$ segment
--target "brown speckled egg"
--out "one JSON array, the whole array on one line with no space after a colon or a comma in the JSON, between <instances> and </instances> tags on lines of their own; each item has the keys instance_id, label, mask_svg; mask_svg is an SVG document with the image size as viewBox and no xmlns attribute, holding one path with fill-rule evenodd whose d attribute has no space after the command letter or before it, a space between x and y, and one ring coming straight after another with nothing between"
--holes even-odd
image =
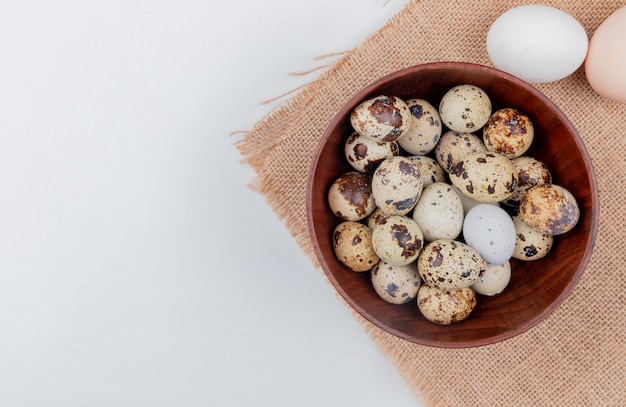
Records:
<instances>
[{"instance_id":1,"label":"brown speckled egg","mask_svg":"<svg viewBox=\"0 0 626 407\"><path fill-rule=\"evenodd\" d=\"M411 211L417 202L421 193L423 185L418 167L408 158L401 156L396 156L387 159L380 163L372 176L372 193L377 207L386 215L404 215Z\"/></svg>"},{"instance_id":2,"label":"brown speckled egg","mask_svg":"<svg viewBox=\"0 0 626 407\"><path fill-rule=\"evenodd\" d=\"M393 304L404 304L415 300L418 291L421 284L421 279L418 273L415 262L402 266L398 266L392 265L381 260L371 269L371 281L375 291L383 300Z\"/></svg>"},{"instance_id":3,"label":"brown speckled egg","mask_svg":"<svg viewBox=\"0 0 626 407\"><path fill-rule=\"evenodd\" d=\"M444 325L449 325L466 319L476 307L477 299L475 292L471 287L462 288L457 290L445 291L422 284L418 292L417 299L418 309L427 320L434 323Z\"/></svg>"},{"instance_id":4,"label":"brown speckled egg","mask_svg":"<svg viewBox=\"0 0 626 407\"><path fill-rule=\"evenodd\" d=\"M429 243L425 246L417 261L419 273L424 283L432 287L444 290L453 290L471 286L484 274L486 267L486 262L477 251L468 245L461 242L449 239L441 239Z\"/></svg>"},{"instance_id":5,"label":"brown speckled egg","mask_svg":"<svg viewBox=\"0 0 626 407\"><path fill-rule=\"evenodd\" d=\"M399 216L395 215L387 218L373 230L372 237L373 248L380 259L390 264L398 266L405 265L415 261L418 257L423 246L423 234L417 223L407 216Z\"/></svg>"},{"instance_id":6,"label":"brown speckled egg","mask_svg":"<svg viewBox=\"0 0 626 407\"><path fill-rule=\"evenodd\" d=\"M374 250L372 243L372 230L366 226L358 222L350 221L340 223L334 230L333 237L333 243L335 254L340 262L352 270L358 272L369 271L379 260L379 258Z\"/></svg>"},{"instance_id":7,"label":"brown speckled egg","mask_svg":"<svg viewBox=\"0 0 626 407\"><path fill-rule=\"evenodd\" d=\"M423 155L427 154L434 149L438 142L442 132L441 120L437 109L431 105L428 101L420 99L410 99L406 101L411 113L411 123L406 133L398 139L399 145L408 153L414 155Z\"/></svg>"},{"instance_id":8,"label":"brown speckled egg","mask_svg":"<svg viewBox=\"0 0 626 407\"><path fill-rule=\"evenodd\" d=\"M463 203L455 190L453 190L451 185L443 182L437 182L428 186L423 190L420 198L413 211L412 216L419 226L423 233L425 241L429 242L440 239L454 239L458 237L463 227L464 213Z\"/></svg>"},{"instance_id":9,"label":"brown speckled egg","mask_svg":"<svg viewBox=\"0 0 626 407\"><path fill-rule=\"evenodd\" d=\"M509 159L500 154L492 152L478 152L476 153L470 153L454 163L449 172L451 182L465 195L474 200L485 203L491 203L500 202L510 197L514 192L517 186L518 180L518 176L514 166Z\"/></svg>"},{"instance_id":10,"label":"brown speckled egg","mask_svg":"<svg viewBox=\"0 0 626 407\"><path fill-rule=\"evenodd\" d=\"M370 175L354 171L342 175L335 180L331 186L328 193L328 200L329 206L333 213L342 220L357 221L365 218L371 214L376 208L372 192Z\"/></svg>"},{"instance_id":11,"label":"brown speckled egg","mask_svg":"<svg viewBox=\"0 0 626 407\"><path fill-rule=\"evenodd\" d=\"M461 133L453 131L447 131L441 136L440 140L435 149L435 158L445 172L449 172L450 168L457 160L470 153L477 152L486 152L487 150L482 139L473 133Z\"/></svg>"},{"instance_id":12,"label":"brown speckled egg","mask_svg":"<svg viewBox=\"0 0 626 407\"><path fill-rule=\"evenodd\" d=\"M535 230L529 226L522 220L520 215L518 214L512 217L513 222L516 230L516 239L515 246L512 257L523 261L531 261L540 259L546 256L552 247L553 243L553 236L549 234L545 234Z\"/></svg>"},{"instance_id":13,"label":"brown speckled egg","mask_svg":"<svg viewBox=\"0 0 626 407\"><path fill-rule=\"evenodd\" d=\"M413 155L406 157L416 164L421 175L423 187L424 188L433 183L438 182L446 182L446 173L436 160L430 157L426 156Z\"/></svg>"},{"instance_id":14,"label":"brown speckled egg","mask_svg":"<svg viewBox=\"0 0 626 407\"><path fill-rule=\"evenodd\" d=\"M492 105L489 96L479 87L469 84L454 87L445 93L440 102L439 111L443 124L451 130L458 132L473 132L482 128L487 122L492 112Z\"/></svg>"},{"instance_id":15,"label":"brown speckled egg","mask_svg":"<svg viewBox=\"0 0 626 407\"><path fill-rule=\"evenodd\" d=\"M399 155L399 148L397 142L381 142L354 132L350 135L346 141L344 151L346 158L351 166L359 172L369 173L373 173L376 168L384 159Z\"/></svg>"},{"instance_id":16,"label":"brown speckled egg","mask_svg":"<svg viewBox=\"0 0 626 407\"><path fill-rule=\"evenodd\" d=\"M399 98L392 96L381 95L366 100L357 106L351 114L350 118L351 124L354 130L363 136L370 137L378 141L387 142L395 141L407 131L410 125L411 115L409 108L405 102Z\"/></svg>"},{"instance_id":17,"label":"brown speckled egg","mask_svg":"<svg viewBox=\"0 0 626 407\"><path fill-rule=\"evenodd\" d=\"M493 113L487 122L483 129L483 140L488 150L499 153L510 159L518 157L525 153L530 147L534 138L534 127L529 117L525 114L516 109L510 108L504 108Z\"/></svg>"},{"instance_id":18,"label":"brown speckled egg","mask_svg":"<svg viewBox=\"0 0 626 407\"><path fill-rule=\"evenodd\" d=\"M577 223L580 217L580 210L577 202L574 196L568 190L561 186L553 184L542 184L531 188L524 195L520 203L520 215L522 220L532 228L542 233L554 235L559 235L567 232L573 228Z\"/></svg>"},{"instance_id":19,"label":"brown speckled egg","mask_svg":"<svg viewBox=\"0 0 626 407\"><path fill-rule=\"evenodd\" d=\"M552 183L552 177L547 165L535 158L528 156L521 156L511 160L518 174L518 183L514 192L510 197L503 201L504 204L514 207L518 207L523 195L527 190L536 185Z\"/></svg>"}]
</instances>

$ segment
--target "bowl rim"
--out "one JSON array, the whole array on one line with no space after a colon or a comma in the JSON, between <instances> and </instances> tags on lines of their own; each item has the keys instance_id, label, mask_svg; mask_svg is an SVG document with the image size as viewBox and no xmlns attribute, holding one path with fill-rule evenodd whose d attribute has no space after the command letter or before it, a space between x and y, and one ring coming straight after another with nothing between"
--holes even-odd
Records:
<instances>
[{"instance_id":1,"label":"bowl rim","mask_svg":"<svg viewBox=\"0 0 626 407\"><path fill-rule=\"evenodd\" d=\"M467 348L490 345L512 338L531 329L543 321L557 309L569 296L582 277L593 253L599 224L599 195L596 175L591 158L580 135L568 118L556 104L532 85L513 75L493 67L467 62L445 61L418 64L403 68L383 76L370 83L349 98L335 114L326 127L314 151L308 171L306 189L306 209L308 231L316 257L325 274L334 288L348 305L363 318L384 331L410 342L433 347L448 348ZM485 338L460 342L439 341L431 339L425 340L407 335L403 332L384 324L354 301L343 289L331 271L322 254L314 229L312 190L316 170L321 158L321 152L333 129L342 121L349 112L378 86L388 83L412 72L428 70L443 70L453 68L460 68L477 71L497 76L523 87L563 117L563 123L572 137L583 157L583 163L585 167L590 186L591 202L590 212L585 215L591 217L590 229L584 254L575 273L556 299L546 308L530 320L513 329Z\"/></svg>"}]
</instances>

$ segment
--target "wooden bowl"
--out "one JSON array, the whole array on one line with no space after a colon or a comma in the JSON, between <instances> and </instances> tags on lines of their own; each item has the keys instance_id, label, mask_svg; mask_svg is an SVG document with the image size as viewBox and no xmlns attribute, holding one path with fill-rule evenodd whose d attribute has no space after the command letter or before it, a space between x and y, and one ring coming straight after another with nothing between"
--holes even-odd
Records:
<instances>
[{"instance_id":1,"label":"wooden bowl","mask_svg":"<svg viewBox=\"0 0 626 407\"><path fill-rule=\"evenodd\" d=\"M495 343L512 337L533 327L553 312L569 295L581 277L591 256L597 230L599 214L597 185L591 161L580 137L563 113L545 96L528 84L513 76L489 67L465 63L439 62L410 67L383 77L355 94L331 121L316 150L311 164L307 187L307 220L314 249L324 271L335 288L348 304L367 320L387 332L409 341L425 345L450 348L472 347ZM327 195L330 185L339 175L352 170L344 156L344 142L352 131L349 119L350 113L363 100L380 94L391 95L404 99L422 98L437 106L444 92L459 84L472 84L480 87L490 96L494 110L505 107L517 108L531 118L535 127L535 138L531 148L526 154L545 162L552 172L553 182L567 188L577 199L581 212L580 220L573 230L555 237L552 251L542 259L525 263L511 258L512 274L510 284L503 293L492 297L478 295L478 305L466 320L450 325L439 325L426 320L419 311L415 302L399 305L387 303L376 294L371 284L369 272L357 273L343 266L335 257L332 240L333 229L341 221L330 210L327 203Z\"/></svg>"}]
</instances>

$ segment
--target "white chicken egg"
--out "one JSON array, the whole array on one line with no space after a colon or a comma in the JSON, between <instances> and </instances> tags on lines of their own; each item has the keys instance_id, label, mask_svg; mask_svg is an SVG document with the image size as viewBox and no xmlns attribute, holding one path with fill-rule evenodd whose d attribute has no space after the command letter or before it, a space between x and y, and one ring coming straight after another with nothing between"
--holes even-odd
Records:
<instances>
[{"instance_id":1,"label":"white chicken egg","mask_svg":"<svg viewBox=\"0 0 626 407\"><path fill-rule=\"evenodd\" d=\"M472 208L467 214L464 221L463 230L463 235L466 243L477 251L487 263L495 265L502 264L510 259L515 248L516 238L516 231L515 226L511 217L505 210L496 205L485 204L481 204Z\"/></svg>"},{"instance_id":2,"label":"white chicken egg","mask_svg":"<svg viewBox=\"0 0 626 407\"><path fill-rule=\"evenodd\" d=\"M519 6L508 10L497 18L490 27L487 36L486 46L490 58L495 67L532 83L542 83L555 81L570 75L582 65L585 59L589 45L589 40L584 28L574 17L559 9L544 5L533 4Z\"/></svg>"}]
</instances>

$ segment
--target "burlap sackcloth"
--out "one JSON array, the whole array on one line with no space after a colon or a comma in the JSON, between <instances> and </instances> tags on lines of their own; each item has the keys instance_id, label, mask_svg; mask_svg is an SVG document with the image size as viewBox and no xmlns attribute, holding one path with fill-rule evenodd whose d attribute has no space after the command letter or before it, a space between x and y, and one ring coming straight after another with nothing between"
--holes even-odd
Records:
<instances>
[{"instance_id":1,"label":"burlap sackcloth","mask_svg":"<svg viewBox=\"0 0 626 407\"><path fill-rule=\"evenodd\" d=\"M583 67L567 79L535 86L554 101L569 118L585 142L597 174L600 194L600 223L594 253L583 277L571 295L548 319L529 331L498 344L468 349L441 349L412 344L384 332L354 313L382 353L392 360L410 388L429 406L626 406L626 235L625 215L626 191L626 104L604 100L595 94L587 83ZM305 211L305 187L311 156L330 119L355 92L382 76L408 66L435 61L463 61L491 65L485 45L487 31L492 21L507 9L527 2L510 0L460 1L414 0L355 49L338 59L334 65L246 133L236 144L244 159L256 172L255 187L263 194L314 264L318 266L308 234ZM626 1L542 1L563 10L581 22L590 37L602 21Z\"/></svg>"}]
</instances>

